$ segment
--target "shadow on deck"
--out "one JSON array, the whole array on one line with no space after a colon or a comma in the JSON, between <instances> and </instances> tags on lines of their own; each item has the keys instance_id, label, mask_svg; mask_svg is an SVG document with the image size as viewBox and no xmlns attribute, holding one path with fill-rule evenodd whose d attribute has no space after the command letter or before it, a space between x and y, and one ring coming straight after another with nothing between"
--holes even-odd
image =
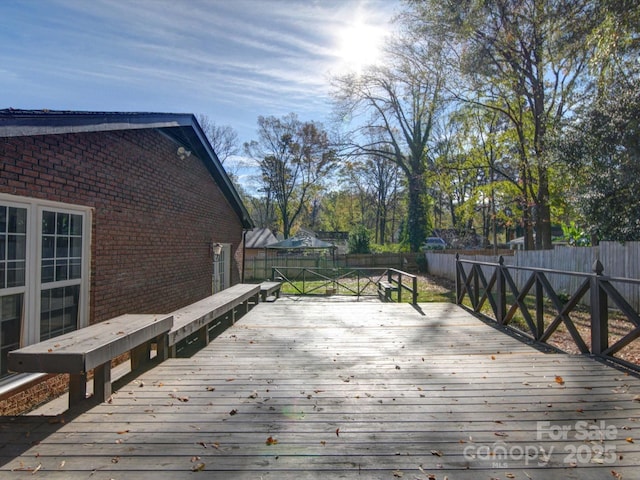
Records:
<instances>
[{"instance_id":1,"label":"shadow on deck","mask_svg":"<svg viewBox=\"0 0 640 480\"><path fill-rule=\"evenodd\" d=\"M48 479L123 478L178 479L200 472L207 478L248 479L366 478L371 479L571 479L636 478L640 462L640 380L582 356L545 353L499 332L453 304L394 304L374 302L317 301L285 299L258 305L227 331L190 358L170 359L121 386L110 402L96 405L84 412L68 412L62 416L4 418L0 424L1 478L31 478L34 473Z\"/></svg>"}]
</instances>

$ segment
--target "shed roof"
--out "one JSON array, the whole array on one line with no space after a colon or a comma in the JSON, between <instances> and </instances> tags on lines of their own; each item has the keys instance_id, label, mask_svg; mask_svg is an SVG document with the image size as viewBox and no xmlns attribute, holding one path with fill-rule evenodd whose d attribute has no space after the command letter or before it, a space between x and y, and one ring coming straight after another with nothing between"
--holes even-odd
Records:
<instances>
[{"instance_id":1,"label":"shed roof","mask_svg":"<svg viewBox=\"0 0 640 480\"><path fill-rule=\"evenodd\" d=\"M245 247L248 249L256 249L263 248L270 244L277 242L277 238L275 236L269 228L256 228L251 230L246 233L245 242Z\"/></svg>"},{"instance_id":2,"label":"shed roof","mask_svg":"<svg viewBox=\"0 0 640 480\"><path fill-rule=\"evenodd\" d=\"M183 113L121 112L56 111L52 110L31 110L1 109L0 114L0 137L10 137L123 130L156 129L169 137L202 160L241 221L244 228L253 228L254 225L247 210L202 129L193 114Z\"/></svg>"},{"instance_id":3,"label":"shed roof","mask_svg":"<svg viewBox=\"0 0 640 480\"><path fill-rule=\"evenodd\" d=\"M306 237L302 238L292 237L279 242L267 245L266 248L271 249L332 249L337 247L331 243L326 242L314 237Z\"/></svg>"}]
</instances>

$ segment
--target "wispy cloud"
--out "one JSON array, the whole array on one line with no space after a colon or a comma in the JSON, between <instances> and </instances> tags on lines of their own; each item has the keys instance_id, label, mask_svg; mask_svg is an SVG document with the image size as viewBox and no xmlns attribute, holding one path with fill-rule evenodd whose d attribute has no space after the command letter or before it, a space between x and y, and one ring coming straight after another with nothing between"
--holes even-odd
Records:
<instances>
[{"instance_id":1,"label":"wispy cloud","mask_svg":"<svg viewBox=\"0 0 640 480\"><path fill-rule=\"evenodd\" d=\"M19 108L75 108L93 110L133 109L165 111L172 109L209 115L218 123L232 125L247 140L258 116L295 112L308 119L321 120L328 110L328 75L338 64L339 31L358 19L374 25L386 26L398 4L396 0L112 0L43 0L36 2L0 1L0 65L9 72L0 76L0 89L4 105Z\"/></svg>"}]
</instances>

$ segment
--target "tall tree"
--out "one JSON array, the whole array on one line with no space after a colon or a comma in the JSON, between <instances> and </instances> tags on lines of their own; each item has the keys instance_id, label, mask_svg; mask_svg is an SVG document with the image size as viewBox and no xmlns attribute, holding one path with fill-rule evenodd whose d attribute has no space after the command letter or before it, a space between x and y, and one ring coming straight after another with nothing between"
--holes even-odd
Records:
<instances>
[{"instance_id":1,"label":"tall tree","mask_svg":"<svg viewBox=\"0 0 640 480\"><path fill-rule=\"evenodd\" d=\"M501 112L512 124L518 139L520 166L520 180L525 186L523 204L531 204L531 221L525 220L526 226L535 225L537 248L551 248L551 225L549 155L548 149L551 136L579 100L577 94L583 91L587 62L592 52L588 40L597 20L594 3L581 0L462 0L455 2L443 2L439 0L408 0L414 14L405 18L424 35L436 35L454 51L459 53L457 66L463 75L467 92L460 95L466 100ZM532 247L533 235L528 227L528 248Z\"/></svg>"},{"instance_id":2,"label":"tall tree","mask_svg":"<svg viewBox=\"0 0 640 480\"><path fill-rule=\"evenodd\" d=\"M225 164L230 157L239 154L241 145L236 131L230 125L218 125L207 116L201 113L198 117L198 122L214 150L220 162L227 168L230 166Z\"/></svg>"},{"instance_id":3,"label":"tall tree","mask_svg":"<svg viewBox=\"0 0 640 480\"><path fill-rule=\"evenodd\" d=\"M395 163L406 177L408 189L408 232L411 251L417 251L429 232L429 200L427 196L427 181L429 160L429 150L434 122L443 109L443 86L445 75L441 60L442 51L436 43L406 35L392 44L386 66L373 66L360 74L349 74L334 79L334 97L341 117L351 117L354 123L358 116L364 116L364 121L353 130L345 147L351 155L369 156L373 155Z\"/></svg>"},{"instance_id":4,"label":"tall tree","mask_svg":"<svg viewBox=\"0 0 640 480\"><path fill-rule=\"evenodd\" d=\"M313 122L301 122L295 114L291 113L280 118L259 116L258 121L258 139L245 144L245 152L257 161L261 172L261 177L264 189L272 195L282 223L284 237L288 238L291 234L294 223L307 207L309 202L322 188L336 162L336 152L332 149L328 134L321 124Z\"/></svg>"}]
</instances>

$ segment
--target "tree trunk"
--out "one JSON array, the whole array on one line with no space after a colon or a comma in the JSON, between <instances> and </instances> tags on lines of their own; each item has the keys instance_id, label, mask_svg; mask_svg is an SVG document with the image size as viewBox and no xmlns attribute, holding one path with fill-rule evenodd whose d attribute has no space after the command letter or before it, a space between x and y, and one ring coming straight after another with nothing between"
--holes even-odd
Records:
<instances>
[{"instance_id":1,"label":"tree trunk","mask_svg":"<svg viewBox=\"0 0 640 480\"><path fill-rule=\"evenodd\" d=\"M408 227L410 248L412 252L418 252L422 243L426 238L428 233L427 231L428 227L427 222L428 206L426 194L426 185L423 173L415 173L409 177L409 184Z\"/></svg>"}]
</instances>

